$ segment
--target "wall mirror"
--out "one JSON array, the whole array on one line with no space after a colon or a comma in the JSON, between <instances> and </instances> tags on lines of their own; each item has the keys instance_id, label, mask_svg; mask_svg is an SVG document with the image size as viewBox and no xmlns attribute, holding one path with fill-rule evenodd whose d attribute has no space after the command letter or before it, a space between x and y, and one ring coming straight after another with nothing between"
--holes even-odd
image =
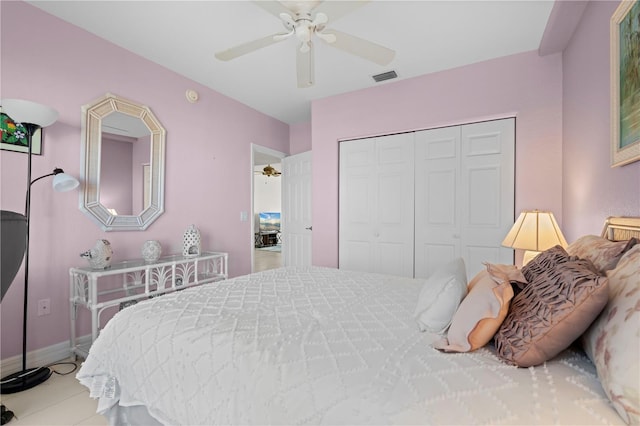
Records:
<instances>
[{"instance_id":1,"label":"wall mirror","mask_svg":"<svg viewBox=\"0 0 640 426\"><path fill-rule=\"evenodd\" d=\"M166 131L148 107L108 93L96 101L82 107L82 159L81 176L84 187L80 197L80 208L105 231L144 230L164 212L164 176Z\"/></svg>"}]
</instances>

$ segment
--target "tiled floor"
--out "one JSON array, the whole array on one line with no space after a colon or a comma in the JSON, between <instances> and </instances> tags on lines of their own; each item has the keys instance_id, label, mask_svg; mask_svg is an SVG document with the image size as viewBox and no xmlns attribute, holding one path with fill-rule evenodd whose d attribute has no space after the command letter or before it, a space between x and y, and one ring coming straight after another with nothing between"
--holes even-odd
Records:
<instances>
[{"instance_id":1,"label":"tiled floor","mask_svg":"<svg viewBox=\"0 0 640 426\"><path fill-rule=\"evenodd\" d=\"M75 377L77 370L67 375L59 375L54 373L47 381L31 389L17 393L5 395L1 395L2 404L16 416L8 425L14 426L27 425L108 425L107 420L103 416L96 414L97 401L89 397L88 389L80 384ZM74 367L69 365L58 365L51 368L62 373L69 371Z\"/></svg>"},{"instance_id":2,"label":"tiled floor","mask_svg":"<svg viewBox=\"0 0 640 426\"><path fill-rule=\"evenodd\" d=\"M277 268L282 266L282 256L281 252L275 252L256 249L254 251L254 267L253 271L256 272Z\"/></svg>"}]
</instances>

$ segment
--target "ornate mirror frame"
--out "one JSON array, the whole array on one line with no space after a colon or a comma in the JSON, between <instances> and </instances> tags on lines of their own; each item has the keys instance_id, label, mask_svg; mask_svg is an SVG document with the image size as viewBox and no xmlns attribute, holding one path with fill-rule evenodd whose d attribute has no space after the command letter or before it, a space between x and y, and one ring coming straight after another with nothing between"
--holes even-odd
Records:
<instances>
[{"instance_id":1,"label":"ornate mirror frame","mask_svg":"<svg viewBox=\"0 0 640 426\"><path fill-rule=\"evenodd\" d=\"M115 231L144 230L164 212L164 188L166 131L148 107L137 104L129 100L108 93L103 97L89 104L82 106L81 177L84 187L80 193L79 208L105 231ZM150 203L139 215L113 215L100 201L100 182L101 160L102 138L102 119L113 112L117 112L138 118L147 126L151 134L150 139Z\"/></svg>"}]
</instances>

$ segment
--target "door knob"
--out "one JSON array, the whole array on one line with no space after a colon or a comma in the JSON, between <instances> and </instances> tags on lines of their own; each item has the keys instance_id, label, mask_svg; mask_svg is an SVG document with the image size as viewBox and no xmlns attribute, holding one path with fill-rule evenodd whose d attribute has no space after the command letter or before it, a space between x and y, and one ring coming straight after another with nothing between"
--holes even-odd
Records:
<instances>
[{"instance_id":1,"label":"door knob","mask_svg":"<svg viewBox=\"0 0 640 426\"><path fill-rule=\"evenodd\" d=\"M308 227L304 228L307 230L312 230L312 226Z\"/></svg>"}]
</instances>

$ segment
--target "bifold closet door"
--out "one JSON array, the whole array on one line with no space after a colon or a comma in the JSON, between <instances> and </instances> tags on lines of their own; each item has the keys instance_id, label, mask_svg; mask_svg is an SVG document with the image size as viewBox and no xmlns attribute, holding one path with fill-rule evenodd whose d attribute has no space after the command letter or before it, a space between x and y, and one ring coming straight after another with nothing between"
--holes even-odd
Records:
<instances>
[{"instance_id":1,"label":"bifold closet door","mask_svg":"<svg viewBox=\"0 0 640 426\"><path fill-rule=\"evenodd\" d=\"M339 233L339 267L343 269L384 273L412 277L414 273L414 235L414 133L408 133L380 137L340 142Z\"/></svg>"},{"instance_id":2,"label":"bifold closet door","mask_svg":"<svg viewBox=\"0 0 640 426\"><path fill-rule=\"evenodd\" d=\"M460 126L415 132L415 212L415 276L423 278L430 276L438 267L461 255L460 220L460 181L460 143L461 133Z\"/></svg>"},{"instance_id":3,"label":"bifold closet door","mask_svg":"<svg viewBox=\"0 0 640 426\"><path fill-rule=\"evenodd\" d=\"M513 251L500 245L514 221L515 161L515 119L504 119L460 126L416 132L416 162L415 265L416 277L428 277L439 266L456 257L462 257L465 261L469 280L484 267L483 262L511 264L513 260Z\"/></svg>"}]
</instances>

